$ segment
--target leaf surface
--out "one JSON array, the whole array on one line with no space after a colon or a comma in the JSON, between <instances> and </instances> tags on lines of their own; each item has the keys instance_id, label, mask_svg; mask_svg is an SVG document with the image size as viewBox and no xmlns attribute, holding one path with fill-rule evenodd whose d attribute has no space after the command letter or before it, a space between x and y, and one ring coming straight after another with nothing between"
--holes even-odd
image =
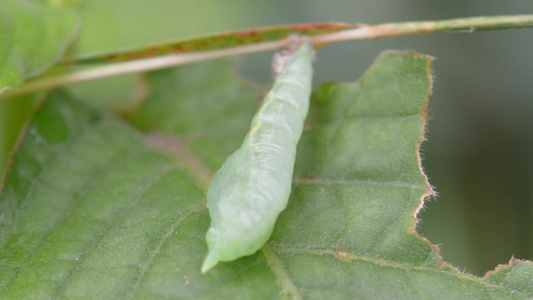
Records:
<instances>
[{"instance_id":1,"label":"leaf surface","mask_svg":"<svg viewBox=\"0 0 533 300\"><path fill-rule=\"evenodd\" d=\"M3 299L35 298L228 299L522 299L532 297L533 265L515 259L482 278L464 274L442 262L436 248L415 234L416 213L431 190L420 170L418 152L424 131L427 102L431 87L430 58L412 53L384 53L357 83L324 85L315 93L306 129L299 145L292 195L287 208L281 215L270 241L256 254L228 263L222 263L205 275L199 271L207 250L204 235L210 223L204 197L212 174L241 143L260 98L254 86L236 79L222 60L149 74L151 93L127 123L81 104L62 92L53 93L35 117L21 146L0 198L0 294Z\"/></svg>"},{"instance_id":2,"label":"leaf surface","mask_svg":"<svg viewBox=\"0 0 533 300\"><path fill-rule=\"evenodd\" d=\"M42 1L22 0L0 0L0 93L8 89L20 87L25 79L39 75L61 58L77 31L80 24L77 14L73 10L43 3Z\"/></svg>"}]
</instances>

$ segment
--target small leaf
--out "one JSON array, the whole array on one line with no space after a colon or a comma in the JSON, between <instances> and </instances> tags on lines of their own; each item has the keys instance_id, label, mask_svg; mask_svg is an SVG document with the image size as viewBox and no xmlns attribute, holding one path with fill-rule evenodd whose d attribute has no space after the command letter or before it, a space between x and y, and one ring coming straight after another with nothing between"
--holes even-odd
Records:
<instances>
[{"instance_id":1,"label":"small leaf","mask_svg":"<svg viewBox=\"0 0 533 300\"><path fill-rule=\"evenodd\" d=\"M62 8L45 4L41 1L23 0L0 0L0 93L8 89L20 87L25 79L39 75L61 58L79 28L80 22L78 16L72 9Z\"/></svg>"},{"instance_id":2,"label":"small leaf","mask_svg":"<svg viewBox=\"0 0 533 300\"><path fill-rule=\"evenodd\" d=\"M257 254L219 265L207 274L201 274L199 269L207 250L203 236L210 223L204 199L211 174L242 141L259 98L253 88L232 76L224 63L219 61L149 74L152 92L131 120L142 127L144 134L114 117L82 105L64 93L54 93L36 115L19 151L0 199L0 299L71 298L267 299L523 299L532 297L533 263L515 260L483 278L464 274L442 262L436 249L415 233L415 215L421 205L421 199L431 191L419 166L418 152L425 124L426 107L431 85L430 58L412 53L385 53L379 57L367 73L356 83L326 85L318 90L312 103L308 127L299 144L293 191L288 207L280 216L271 239Z\"/></svg>"}]
</instances>

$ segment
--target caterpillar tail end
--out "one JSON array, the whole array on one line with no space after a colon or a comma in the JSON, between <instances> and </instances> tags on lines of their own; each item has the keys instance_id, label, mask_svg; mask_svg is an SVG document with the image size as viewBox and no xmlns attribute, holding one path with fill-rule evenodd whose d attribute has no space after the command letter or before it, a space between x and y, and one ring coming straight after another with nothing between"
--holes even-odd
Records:
<instances>
[{"instance_id":1,"label":"caterpillar tail end","mask_svg":"<svg viewBox=\"0 0 533 300\"><path fill-rule=\"evenodd\" d=\"M219 262L219 258L213 251L209 251L204 261L201 269L201 273L205 273L211 269Z\"/></svg>"}]
</instances>

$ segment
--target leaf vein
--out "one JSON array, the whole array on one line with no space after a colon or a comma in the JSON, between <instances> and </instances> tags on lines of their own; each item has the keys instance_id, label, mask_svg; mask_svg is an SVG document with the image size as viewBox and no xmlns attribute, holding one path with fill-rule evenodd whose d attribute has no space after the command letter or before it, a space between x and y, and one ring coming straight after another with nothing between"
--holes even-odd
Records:
<instances>
[{"instance_id":1,"label":"leaf vein","mask_svg":"<svg viewBox=\"0 0 533 300\"><path fill-rule=\"evenodd\" d=\"M213 176L213 173L196 154L192 153L184 144L182 140L174 136L161 134L151 134L146 136L147 142L153 147L162 151L169 153L179 161L179 165L184 165L187 170L206 191Z\"/></svg>"},{"instance_id":2,"label":"leaf vein","mask_svg":"<svg viewBox=\"0 0 533 300\"><path fill-rule=\"evenodd\" d=\"M148 257L142 266L141 271L136 281L126 299L133 299L137 293L144 278L147 273L150 269L155 259L160 252L163 246L173 232L188 218L192 215L199 212L206 207L205 201L201 203L196 205L184 213L179 216L171 225L160 239L157 244L155 248L151 251Z\"/></svg>"},{"instance_id":3,"label":"leaf vein","mask_svg":"<svg viewBox=\"0 0 533 300\"><path fill-rule=\"evenodd\" d=\"M337 125L335 126L340 127L342 123L347 121L350 122L361 122L379 120L396 120L409 119L413 119L421 117L421 114L418 112L414 114L395 116L351 116L345 117L347 116L342 116L337 119L332 120L318 121L314 122L308 129L315 129L322 126Z\"/></svg>"},{"instance_id":4,"label":"leaf vein","mask_svg":"<svg viewBox=\"0 0 533 300\"><path fill-rule=\"evenodd\" d=\"M503 289L500 285L483 280L470 274L459 272L455 273L441 268L428 267L427 265L413 265L389 260L381 258L358 254L350 252L350 259L355 260L362 261L371 263L379 267L385 267L405 269L409 272L415 270L420 270L434 272L440 272L454 276L480 284L487 290L489 295L494 296L490 292L494 289ZM322 256L327 255L332 256L336 259L338 259L336 251L332 249L319 249L300 247L284 247L281 245L277 245L270 242L269 246L272 250L278 253L303 254ZM519 291L514 291L517 293L524 294Z\"/></svg>"},{"instance_id":5,"label":"leaf vein","mask_svg":"<svg viewBox=\"0 0 533 300\"><path fill-rule=\"evenodd\" d=\"M292 183L299 185L338 185L349 184L368 185L397 187L402 187L412 189L420 189L426 191L427 187L421 184L413 184L405 182L395 181L384 181L357 179L338 179L316 178L294 178Z\"/></svg>"},{"instance_id":6,"label":"leaf vein","mask_svg":"<svg viewBox=\"0 0 533 300\"><path fill-rule=\"evenodd\" d=\"M424 266L420 266L397 262L381 258L353 253L354 252L350 252L350 257L353 259L372 263L378 266L384 266L407 269L405 270L413 269L434 270L434 268ZM299 248L301 247L283 247L273 244L268 245L275 251L280 253L284 253L305 254L322 256L325 255L330 255L337 258L337 254L335 250L331 249Z\"/></svg>"},{"instance_id":7,"label":"leaf vein","mask_svg":"<svg viewBox=\"0 0 533 300\"><path fill-rule=\"evenodd\" d=\"M261 250L267 261L270 267L277 278L282 288L284 293L292 296L292 299L303 299L301 294L299 290L292 281L287 272L281 260L274 251L270 248L269 244L265 244Z\"/></svg>"},{"instance_id":8,"label":"leaf vein","mask_svg":"<svg viewBox=\"0 0 533 300\"><path fill-rule=\"evenodd\" d=\"M123 151L117 151L117 155L110 158L109 160L112 164L106 164L104 168L95 170L96 176L89 176L90 178L83 190L73 202L75 203L65 214L63 218L54 224L41 238L25 258L22 265L18 267L4 290L9 290L10 286L16 279L19 273L26 268L29 263L31 258L35 256L48 237L67 220L72 216L72 212L74 211L81 201L96 184L100 181L104 174L110 170L114 166L122 164L130 160L135 155L140 151L132 151L128 148ZM50 165L60 157L60 151L57 156L53 157L46 165ZM77 143L71 143L70 146L72 146ZM38 184L34 183L31 188ZM39 175L45 174L47 172L44 172ZM123 158L118 160L117 158ZM124 154L128 153L128 155Z\"/></svg>"},{"instance_id":9,"label":"leaf vein","mask_svg":"<svg viewBox=\"0 0 533 300\"><path fill-rule=\"evenodd\" d=\"M79 257L72 269L61 283L56 290L56 297L60 294L62 286L68 283L73 274L80 268L81 268L81 264L86 256L90 253L92 249L95 249L98 243L105 235L111 227L113 219L108 219L103 228L99 231L95 237L92 242ZM171 171L175 168L166 167L157 175L153 177L151 181L149 181L145 188L138 194L139 196L128 206L114 215L113 216L115 219L134 207L137 203L143 199L143 195L151 189L154 184L155 184L162 178Z\"/></svg>"}]
</instances>

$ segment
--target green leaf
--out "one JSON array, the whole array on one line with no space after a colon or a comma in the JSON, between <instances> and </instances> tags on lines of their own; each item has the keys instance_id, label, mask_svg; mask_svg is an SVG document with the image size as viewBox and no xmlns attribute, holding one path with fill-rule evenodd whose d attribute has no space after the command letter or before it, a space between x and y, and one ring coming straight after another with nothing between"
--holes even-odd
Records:
<instances>
[{"instance_id":1,"label":"green leaf","mask_svg":"<svg viewBox=\"0 0 533 300\"><path fill-rule=\"evenodd\" d=\"M222 263L207 274L200 274L200 266L207 251L204 236L210 222L205 205L205 194L211 175L241 143L259 99L254 87L235 78L225 64L219 61L149 74L152 93L130 119L143 133L113 116L87 107L61 92L54 93L36 115L17 156L0 198L0 297L4 299L86 298L263 299L522 299L532 297L533 264L514 260L483 278L465 274L442 262L436 248L414 233L416 213L431 190L420 170L418 152L424 130L427 101L431 88L430 58L412 53L384 53L357 83L325 85L317 91L313 100L307 128L300 142L292 195L287 208L281 215L271 239L258 253L229 263Z\"/></svg>"},{"instance_id":2,"label":"green leaf","mask_svg":"<svg viewBox=\"0 0 533 300\"><path fill-rule=\"evenodd\" d=\"M78 16L72 9L62 8L56 6L45 4L40 1L22 0L0 0L0 93L8 89L17 88L21 86L25 79L39 75L61 58L77 32L80 24Z\"/></svg>"}]
</instances>

